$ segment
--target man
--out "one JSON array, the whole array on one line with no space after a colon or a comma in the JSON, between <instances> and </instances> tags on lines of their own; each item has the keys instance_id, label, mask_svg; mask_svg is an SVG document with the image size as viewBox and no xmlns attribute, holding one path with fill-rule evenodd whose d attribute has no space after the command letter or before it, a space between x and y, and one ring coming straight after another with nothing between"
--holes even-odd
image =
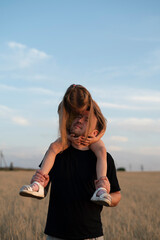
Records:
<instances>
[{"instance_id":1,"label":"man","mask_svg":"<svg viewBox=\"0 0 160 240\"><path fill-rule=\"evenodd\" d=\"M96 204L90 200L95 190L94 181L96 178L96 157L89 147L77 143L73 141L70 147L57 156L53 167L49 174L51 184L51 189L48 213L45 232L48 236L47 240L68 239L78 240L83 239L104 239L100 214L102 210L102 206ZM112 198L111 208L112 207L116 206L119 202L121 198L120 189L116 175L116 172L114 162L109 152L107 155L107 174L110 184L110 194ZM82 115L77 116L72 122L70 131L77 136L81 136L84 135L86 129L88 116L89 111L85 111ZM99 123L95 117L92 122L93 124L90 135L95 136L99 133L97 127ZM37 180L36 177L42 177L38 172L36 176L33 180Z\"/></svg>"}]
</instances>

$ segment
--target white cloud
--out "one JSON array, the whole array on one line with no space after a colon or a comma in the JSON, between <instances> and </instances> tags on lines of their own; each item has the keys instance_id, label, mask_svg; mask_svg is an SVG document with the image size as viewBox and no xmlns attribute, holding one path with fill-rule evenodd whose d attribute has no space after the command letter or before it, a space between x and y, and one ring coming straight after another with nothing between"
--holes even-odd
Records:
<instances>
[{"instance_id":1,"label":"white cloud","mask_svg":"<svg viewBox=\"0 0 160 240\"><path fill-rule=\"evenodd\" d=\"M109 119L108 122L114 127L116 127L122 129L136 131L140 131L153 132L157 133L160 132L160 119L142 118L112 118L114 119Z\"/></svg>"},{"instance_id":2,"label":"white cloud","mask_svg":"<svg viewBox=\"0 0 160 240\"><path fill-rule=\"evenodd\" d=\"M124 81L127 82L136 82L138 85L138 81L142 82L151 81L154 83L155 78L158 81L157 77L159 77L160 71L160 48L156 48L158 49L154 49L154 51L148 53L148 55L145 54L145 57L139 57L135 63L129 65L111 66L103 66L100 68L93 71L89 76L93 83L93 79L103 79L104 83L103 84L107 83L105 87L107 88L110 84L112 81L116 80L117 84L119 85L124 83ZM106 92L109 94L110 88ZM160 40L158 39L157 43Z\"/></svg>"},{"instance_id":3,"label":"white cloud","mask_svg":"<svg viewBox=\"0 0 160 240\"><path fill-rule=\"evenodd\" d=\"M110 140L111 138L111 141L120 142L127 142L128 140L128 138L123 136L111 136Z\"/></svg>"},{"instance_id":4,"label":"white cloud","mask_svg":"<svg viewBox=\"0 0 160 240\"><path fill-rule=\"evenodd\" d=\"M154 107L155 105L156 107L155 103L156 104L160 102L160 91L158 90L142 89L128 89L126 94L126 96L124 96L124 100L125 99L128 101L134 102L140 104L145 104L146 102L146 106L150 106L154 104ZM151 105L148 105L149 104Z\"/></svg>"},{"instance_id":5,"label":"white cloud","mask_svg":"<svg viewBox=\"0 0 160 240\"><path fill-rule=\"evenodd\" d=\"M13 113L13 110L10 108L4 105L0 105L0 116L3 117L9 116L9 115Z\"/></svg>"},{"instance_id":6,"label":"white cloud","mask_svg":"<svg viewBox=\"0 0 160 240\"><path fill-rule=\"evenodd\" d=\"M10 162L13 162L14 166L18 166L18 167L22 166L24 167L28 167L32 168L33 167L37 168L46 150L46 148L43 148L45 147L40 145L34 146L25 146L23 142L23 145L22 143L17 146L18 145L14 144L11 145L7 143L8 144L3 144L3 147L0 149L3 149L3 153L5 157L8 166Z\"/></svg>"},{"instance_id":7,"label":"white cloud","mask_svg":"<svg viewBox=\"0 0 160 240\"><path fill-rule=\"evenodd\" d=\"M0 91L17 91L20 90L16 87L8 85L2 84L0 84Z\"/></svg>"},{"instance_id":8,"label":"white cloud","mask_svg":"<svg viewBox=\"0 0 160 240\"><path fill-rule=\"evenodd\" d=\"M31 65L36 63L42 60L44 60L50 57L45 53L36 49L27 49L27 51L24 51L22 55L16 55L18 56L19 66L23 68L31 66Z\"/></svg>"},{"instance_id":9,"label":"white cloud","mask_svg":"<svg viewBox=\"0 0 160 240\"><path fill-rule=\"evenodd\" d=\"M154 42L152 43L160 42L160 39L159 38L147 37L149 38L140 37L137 37L129 39L131 40L141 42Z\"/></svg>"},{"instance_id":10,"label":"white cloud","mask_svg":"<svg viewBox=\"0 0 160 240\"><path fill-rule=\"evenodd\" d=\"M27 58L34 58L45 59L49 57L49 55L44 52L34 48L30 48L23 44L15 42L8 42L8 46L9 48L17 50L17 54L19 49L20 51L21 49L21 54L23 50L24 57L27 56Z\"/></svg>"},{"instance_id":11,"label":"white cloud","mask_svg":"<svg viewBox=\"0 0 160 240\"><path fill-rule=\"evenodd\" d=\"M124 150L120 147L115 145L108 145L107 150L108 148L109 152L117 152L122 151Z\"/></svg>"},{"instance_id":12,"label":"white cloud","mask_svg":"<svg viewBox=\"0 0 160 240\"><path fill-rule=\"evenodd\" d=\"M1 71L10 71L24 69L30 67L32 67L36 64L46 60L50 58L52 56L50 56L46 53L35 48L30 48L23 44L11 41L12 42L8 42L7 45L9 48L9 53L5 48L5 54L1 54Z\"/></svg>"},{"instance_id":13,"label":"white cloud","mask_svg":"<svg viewBox=\"0 0 160 240\"><path fill-rule=\"evenodd\" d=\"M63 95L61 92L56 92L46 88L38 87L33 87L23 88L15 87L10 85L0 84L0 91L6 91L19 92L30 93L44 95L53 96L57 96L59 97Z\"/></svg>"},{"instance_id":14,"label":"white cloud","mask_svg":"<svg viewBox=\"0 0 160 240\"><path fill-rule=\"evenodd\" d=\"M128 123L129 125L136 126L150 126L150 125L155 123L156 121L157 120L146 118L141 118L143 119L135 118L127 118L129 119L124 119L123 124L124 124ZM160 120L157 121L160 122Z\"/></svg>"},{"instance_id":15,"label":"white cloud","mask_svg":"<svg viewBox=\"0 0 160 240\"><path fill-rule=\"evenodd\" d=\"M60 94L48 89L42 88L38 87L40 88L29 88L25 90L29 91L33 93L45 95L49 95L56 96Z\"/></svg>"},{"instance_id":16,"label":"white cloud","mask_svg":"<svg viewBox=\"0 0 160 240\"><path fill-rule=\"evenodd\" d=\"M98 88L92 88L92 95L94 99L98 102L99 106L103 108L107 108L115 110L117 109L119 110L123 110L136 111L134 110L141 111L155 111L160 110L160 91L156 90L144 89L133 88L125 87L110 87L109 92L108 90L107 94L105 89L96 87Z\"/></svg>"},{"instance_id":17,"label":"white cloud","mask_svg":"<svg viewBox=\"0 0 160 240\"><path fill-rule=\"evenodd\" d=\"M29 125L29 121L25 118L21 116L17 116L16 112L17 112L16 110L12 109L7 106L3 105L0 105L0 116L2 119L6 119L21 126L27 126Z\"/></svg>"},{"instance_id":18,"label":"white cloud","mask_svg":"<svg viewBox=\"0 0 160 240\"><path fill-rule=\"evenodd\" d=\"M30 49L29 52L30 56L35 57L37 57L41 59L45 59L49 57L49 55L48 55L44 52L38 50L34 48Z\"/></svg>"},{"instance_id":19,"label":"white cloud","mask_svg":"<svg viewBox=\"0 0 160 240\"><path fill-rule=\"evenodd\" d=\"M146 108L144 107L134 106L127 104L129 105L123 104L118 104L106 102L102 102L98 101L98 105L101 107L106 108L116 109L129 110L146 110Z\"/></svg>"},{"instance_id":20,"label":"white cloud","mask_svg":"<svg viewBox=\"0 0 160 240\"><path fill-rule=\"evenodd\" d=\"M91 90L94 96L94 98L106 99L110 99L111 98L115 100L117 100L121 99L125 101L147 101L154 102L159 101L160 97L160 91L158 90L153 90L145 88L133 88L126 86L121 87L119 86L111 86L110 85L109 90L106 94L106 86L105 88L101 88L95 87L97 88L91 88Z\"/></svg>"},{"instance_id":21,"label":"white cloud","mask_svg":"<svg viewBox=\"0 0 160 240\"><path fill-rule=\"evenodd\" d=\"M26 119L22 117L16 117L18 116L14 117L13 116L12 121L18 125L24 126L28 126L29 125L29 121Z\"/></svg>"},{"instance_id":22,"label":"white cloud","mask_svg":"<svg viewBox=\"0 0 160 240\"><path fill-rule=\"evenodd\" d=\"M137 149L138 152L143 155L147 155L148 157L148 155L155 156L160 156L160 147L158 146L151 147L149 146L144 146L146 147L141 147Z\"/></svg>"},{"instance_id":23,"label":"white cloud","mask_svg":"<svg viewBox=\"0 0 160 240\"><path fill-rule=\"evenodd\" d=\"M144 102L157 103L160 103L160 94L159 96L155 96L147 95L149 96L145 95L147 96L133 96L129 99L140 102Z\"/></svg>"},{"instance_id":24,"label":"white cloud","mask_svg":"<svg viewBox=\"0 0 160 240\"><path fill-rule=\"evenodd\" d=\"M116 104L107 102L102 102L98 101L98 105L105 108L109 108L122 109L129 109L129 106L125 105Z\"/></svg>"},{"instance_id":25,"label":"white cloud","mask_svg":"<svg viewBox=\"0 0 160 240\"><path fill-rule=\"evenodd\" d=\"M26 47L26 45L20 43L14 42L8 42L8 46L13 49L17 49L15 48L21 49L25 49Z\"/></svg>"}]
</instances>

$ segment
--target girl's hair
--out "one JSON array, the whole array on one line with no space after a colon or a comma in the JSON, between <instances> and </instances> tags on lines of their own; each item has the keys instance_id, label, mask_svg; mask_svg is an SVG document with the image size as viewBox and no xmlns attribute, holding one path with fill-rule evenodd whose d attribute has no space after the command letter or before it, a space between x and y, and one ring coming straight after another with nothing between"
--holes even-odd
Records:
<instances>
[{"instance_id":1,"label":"girl's hair","mask_svg":"<svg viewBox=\"0 0 160 240\"><path fill-rule=\"evenodd\" d=\"M89 130L89 126L91 126L91 121L92 117L91 117L94 111L93 108L93 101L91 95L88 90L84 87L80 85L78 85L72 84L67 90L63 98L58 107L59 121L59 127L62 143L64 149L67 144L67 135L69 132L72 122L76 115L83 112L83 111L88 110L89 112L88 122L85 136L87 137Z\"/></svg>"},{"instance_id":2,"label":"girl's hair","mask_svg":"<svg viewBox=\"0 0 160 240\"><path fill-rule=\"evenodd\" d=\"M97 103L93 100L93 105L94 115L95 115L97 119L97 123L96 128L99 132L99 133L103 130L105 132L107 126L107 122L100 109Z\"/></svg>"},{"instance_id":3,"label":"girl's hair","mask_svg":"<svg viewBox=\"0 0 160 240\"><path fill-rule=\"evenodd\" d=\"M72 84L67 90L63 98L58 107L59 121L59 129L62 142L62 146L64 150L67 144L67 134L71 133L70 132L70 129L72 122L76 116L84 111L89 111L88 121L86 130L85 135L85 137L87 137L89 133L91 126L91 122L93 118L93 115L95 115L97 119L97 124L96 128L99 132L107 130L106 129L106 120L103 115L97 103L92 99L91 95L87 89L81 85L78 85Z\"/></svg>"}]
</instances>

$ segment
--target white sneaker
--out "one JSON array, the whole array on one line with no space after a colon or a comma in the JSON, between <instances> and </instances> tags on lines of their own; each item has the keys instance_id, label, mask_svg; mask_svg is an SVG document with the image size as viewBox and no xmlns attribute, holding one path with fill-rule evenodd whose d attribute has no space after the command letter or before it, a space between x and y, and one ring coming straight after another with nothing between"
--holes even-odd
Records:
<instances>
[{"instance_id":1,"label":"white sneaker","mask_svg":"<svg viewBox=\"0 0 160 240\"><path fill-rule=\"evenodd\" d=\"M112 200L111 195L107 193L106 189L102 187L101 187L97 189L94 193L91 199L91 201L95 202L97 204L107 206L111 206L111 202ZM105 191L100 195L98 197L97 193L101 190Z\"/></svg>"},{"instance_id":2,"label":"white sneaker","mask_svg":"<svg viewBox=\"0 0 160 240\"><path fill-rule=\"evenodd\" d=\"M21 196L28 197L38 198L41 199L45 197L44 192L44 188L40 183L35 181L36 182L31 183L33 184L21 186L23 187L21 188L19 193ZM37 184L39 188L38 191L33 190L33 185L36 184Z\"/></svg>"}]
</instances>

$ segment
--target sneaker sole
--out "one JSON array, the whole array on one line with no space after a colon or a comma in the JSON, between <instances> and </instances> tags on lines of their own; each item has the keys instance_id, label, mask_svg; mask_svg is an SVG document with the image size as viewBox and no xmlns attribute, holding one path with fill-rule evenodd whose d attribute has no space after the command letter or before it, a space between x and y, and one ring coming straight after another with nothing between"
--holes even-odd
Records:
<instances>
[{"instance_id":1,"label":"sneaker sole","mask_svg":"<svg viewBox=\"0 0 160 240\"><path fill-rule=\"evenodd\" d=\"M110 202L107 202L103 200L92 200L92 199L90 200L97 204L103 206L105 206L109 207L110 206Z\"/></svg>"},{"instance_id":2,"label":"sneaker sole","mask_svg":"<svg viewBox=\"0 0 160 240\"><path fill-rule=\"evenodd\" d=\"M19 191L19 195L25 197L29 197L39 199L43 199L44 197L34 195L27 192L25 192L21 191L20 193Z\"/></svg>"}]
</instances>

